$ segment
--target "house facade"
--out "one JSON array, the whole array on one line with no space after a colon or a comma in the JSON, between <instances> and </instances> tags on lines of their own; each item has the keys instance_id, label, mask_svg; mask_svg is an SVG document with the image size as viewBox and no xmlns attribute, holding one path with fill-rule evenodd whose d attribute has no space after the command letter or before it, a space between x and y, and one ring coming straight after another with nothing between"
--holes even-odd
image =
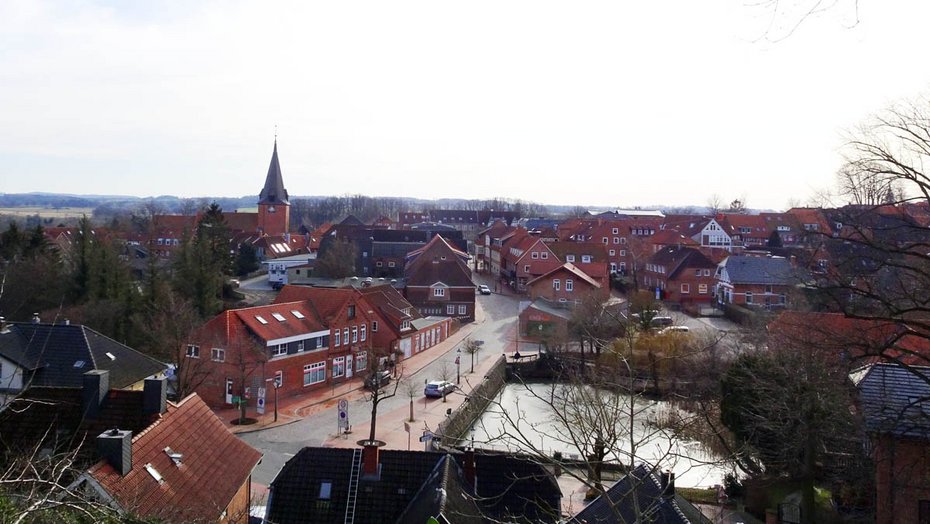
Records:
<instances>
[{"instance_id":1,"label":"house facade","mask_svg":"<svg viewBox=\"0 0 930 524\"><path fill-rule=\"evenodd\" d=\"M565 263L530 281L527 285L529 296L532 300L543 298L551 302L572 303L578 303L588 296L595 295L602 299L606 298L609 290L571 263Z\"/></svg>"},{"instance_id":2,"label":"house facade","mask_svg":"<svg viewBox=\"0 0 930 524\"><path fill-rule=\"evenodd\" d=\"M718 265L716 275L717 282L715 296L718 302L724 304L729 303L770 308L784 307L788 305L788 295L799 282L799 276L788 259L782 257L762 256L729 256Z\"/></svg>"},{"instance_id":3,"label":"house facade","mask_svg":"<svg viewBox=\"0 0 930 524\"><path fill-rule=\"evenodd\" d=\"M408 254L405 269L407 283L404 292L406 300L416 308L422 316L439 316L455 318L465 322L473 321L475 317L475 286L471 278L471 271L467 264L468 254L453 248L441 235L435 235L426 246Z\"/></svg>"},{"instance_id":4,"label":"house facade","mask_svg":"<svg viewBox=\"0 0 930 524\"><path fill-rule=\"evenodd\" d=\"M717 266L699 250L692 247L671 246L663 248L647 259L641 276L643 289L655 290L660 298L666 301L679 304L698 303L710 303L713 297Z\"/></svg>"}]
</instances>

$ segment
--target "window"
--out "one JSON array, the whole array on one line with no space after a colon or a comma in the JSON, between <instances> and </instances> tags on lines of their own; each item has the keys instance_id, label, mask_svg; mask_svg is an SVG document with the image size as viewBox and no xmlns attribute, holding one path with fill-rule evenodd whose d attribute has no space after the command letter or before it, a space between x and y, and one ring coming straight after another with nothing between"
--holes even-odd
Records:
<instances>
[{"instance_id":1,"label":"window","mask_svg":"<svg viewBox=\"0 0 930 524\"><path fill-rule=\"evenodd\" d=\"M539 257L539 253L537 252L532 252L531 254L531 258L534 259L538 259Z\"/></svg>"},{"instance_id":2,"label":"window","mask_svg":"<svg viewBox=\"0 0 930 524\"><path fill-rule=\"evenodd\" d=\"M279 313L275 312L272 313L273 318L274 318L280 322L284 322L285 321L285 317Z\"/></svg>"},{"instance_id":3,"label":"window","mask_svg":"<svg viewBox=\"0 0 930 524\"><path fill-rule=\"evenodd\" d=\"M347 327L343 329L343 340L345 345L347 345L350 343L349 340L349 328Z\"/></svg>"},{"instance_id":4,"label":"window","mask_svg":"<svg viewBox=\"0 0 930 524\"><path fill-rule=\"evenodd\" d=\"M616 251L612 249L610 250L609 251L609 256L614 256L616 255Z\"/></svg>"},{"instance_id":5,"label":"window","mask_svg":"<svg viewBox=\"0 0 930 524\"><path fill-rule=\"evenodd\" d=\"M378 321L372 321L372 332L377 332L378 330Z\"/></svg>"},{"instance_id":6,"label":"window","mask_svg":"<svg viewBox=\"0 0 930 524\"><path fill-rule=\"evenodd\" d=\"M360 352L355 354L355 367L356 371L361 371L367 369L367 352Z\"/></svg>"},{"instance_id":7,"label":"window","mask_svg":"<svg viewBox=\"0 0 930 524\"><path fill-rule=\"evenodd\" d=\"M307 365L304 366L303 377L304 386L320 383L325 381L326 367L325 361Z\"/></svg>"},{"instance_id":8,"label":"window","mask_svg":"<svg viewBox=\"0 0 930 524\"><path fill-rule=\"evenodd\" d=\"M567 255L566 256L566 261L569 262L575 262L575 255L571 254Z\"/></svg>"},{"instance_id":9,"label":"window","mask_svg":"<svg viewBox=\"0 0 930 524\"><path fill-rule=\"evenodd\" d=\"M358 341L358 327L354 325L351 329L352 339L351 339L353 344L357 343Z\"/></svg>"},{"instance_id":10,"label":"window","mask_svg":"<svg viewBox=\"0 0 930 524\"><path fill-rule=\"evenodd\" d=\"M401 330L411 329L410 328L410 321L408 320L404 320L401 324Z\"/></svg>"},{"instance_id":11,"label":"window","mask_svg":"<svg viewBox=\"0 0 930 524\"><path fill-rule=\"evenodd\" d=\"M303 340L301 340L297 342L297 351L300 352L304 351L305 347L305 344Z\"/></svg>"},{"instance_id":12,"label":"window","mask_svg":"<svg viewBox=\"0 0 930 524\"><path fill-rule=\"evenodd\" d=\"M218 362L225 362L225 349L219 348L211 348L211 360Z\"/></svg>"},{"instance_id":13,"label":"window","mask_svg":"<svg viewBox=\"0 0 930 524\"><path fill-rule=\"evenodd\" d=\"M573 290L573 280L571 279L566 279L565 284L565 288L567 292L572 292Z\"/></svg>"},{"instance_id":14,"label":"window","mask_svg":"<svg viewBox=\"0 0 930 524\"><path fill-rule=\"evenodd\" d=\"M561 284L560 279L554 279L553 282L553 289L557 291L559 291L561 288Z\"/></svg>"},{"instance_id":15,"label":"window","mask_svg":"<svg viewBox=\"0 0 930 524\"><path fill-rule=\"evenodd\" d=\"M612 234L615 235L619 234L619 228L613 228L612 230Z\"/></svg>"},{"instance_id":16,"label":"window","mask_svg":"<svg viewBox=\"0 0 930 524\"><path fill-rule=\"evenodd\" d=\"M321 500L329 500L331 497L332 483L330 480L321 482L319 494L318 499Z\"/></svg>"},{"instance_id":17,"label":"window","mask_svg":"<svg viewBox=\"0 0 930 524\"><path fill-rule=\"evenodd\" d=\"M325 346L325 336L320 335L316 339L316 344L315 348L321 348Z\"/></svg>"},{"instance_id":18,"label":"window","mask_svg":"<svg viewBox=\"0 0 930 524\"><path fill-rule=\"evenodd\" d=\"M613 243L615 244L619 244L620 242L620 238L618 237L613 237Z\"/></svg>"},{"instance_id":19,"label":"window","mask_svg":"<svg viewBox=\"0 0 930 524\"><path fill-rule=\"evenodd\" d=\"M356 312L356 306L354 305L349 305L347 309L347 319L351 320L355 318Z\"/></svg>"},{"instance_id":20,"label":"window","mask_svg":"<svg viewBox=\"0 0 930 524\"><path fill-rule=\"evenodd\" d=\"M279 344L272 347L272 356L281 356L287 354L287 344Z\"/></svg>"},{"instance_id":21,"label":"window","mask_svg":"<svg viewBox=\"0 0 930 524\"><path fill-rule=\"evenodd\" d=\"M279 388L283 386L283 371L277 370L279 371L275 371L274 376L274 381L275 387Z\"/></svg>"},{"instance_id":22,"label":"window","mask_svg":"<svg viewBox=\"0 0 930 524\"><path fill-rule=\"evenodd\" d=\"M590 255L582 255L581 260L582 258L582 263L591 263L592 261L592 256Z\"/></svg>"},{"instance_id":23,"label":"window","mask_svg":"<svg viewBox=\"0 0 930 524\"><path fill-rule=\"evenodd\" d=\"M544 259L548 259L548 252L543 252L540 254L540 258L546 260Z\"/></svg>"},{"instance_id":24,"label":"window","mask_svg":"<svg viewBox=\"0 0 930 524\"><path fill-rule=\"evenodd\" d=\"M333 378L341 377L345 375L345 357L337 357L333 359L333 363L332 374Z\"/></svg>"},{"instance_id":25,"label":"window","mask_svg":"<svg viewBox=\"0 0 930 524\"><path fill-rule=\"evenodd\" d=\"M626 250L620 250L619 254L621 257L625 257L626 255Z\"/></svg>"},{"instance_id":26,"label":"window","mask_svg":"<svg viewBox=\"0 0 930 524\"><path fill-rule=\"evenodd\" d=\"M753 294L749 292L745 293L745 303L748 304L752 304L753 302Z\"/></svg>"},{"instance_id":27,"label":"window","mask_svg":"<svg viewBox=\"0 0 930 524\"><path fill-rule=\"evenodd\" d=\"M383 263L381 261L377 261L379 262L376 262L376 267L380 268L383 267Z\"/></svg>"},{"instance_id":28,"label":"window","mask_svg":"<svg viewBox=\"0 0 930 524\"><path fill-rule=\"evenodd\" d=\"M682 283L680 288L680 292L683 294L689 294L690 292L690 284L688 283Z\"/></svg>"},{"instance_id":29,"label":"window","mask_svg":"<svg viewBox=\"0 0 930 524\"><path fill-rule=\"evenodd\" d=\"M773 291L773 289L771 285L766 285L765 288L765 293L767 294L771 294Z\"/></svg>"},{"instance_id":30,"label":"window","mask_svg":"<svg viewBox=\"0 0 930 524\"><path fill-rule=\"evenodd\" d=\"M707 294L708 290L708 288L707 284L699 284L698 289L699 294Z\"/></svg>"},{"instance_id":31,"label":"window","mask_svg":"<svg viewBox=\"0 0 930 524\"><path fill-rule=\"evenodd\" d=\"M608 244L609 243L609 239L608 237L604 237L603 236L602 241L604 244Z\"/></svg>"},{"instance_id":32,"label":"window","mask_svg":"<svg viewBox=\"0 0 930 524\"><path fill-rule=\"evenodd\" d=\"M296 310L292 310L291 312L294 317L300 319L306 318L305 317L301 312Z\"/></svg>"},{"instance_id":33,"label":"window","mask_svg":"<svg viewBox=\"0 0 930 524\"><path fill-rule=\"evenodd\" d=\"M524 267L524 271L525 273L529 273L530 271L530 265L525 265Z\"/></svg>"},{"instance_id":34,"label":"window","mask_svg":"<svg viewBox=\"0 0 930 524\"><path fill-rule=\"evenodd\" d=\"M434 288L433 295L435 297L443 297L445 294L445 289L440 287Z\"/></svg>"},{"instance_id":35,"label":"window","mask_svg":"<svg viewBox=\"0 0 930 524\"><path fill-rule=\"evenodd\" d=\"M363 323L360 328L360 341L363 341L362 342L366 341L367 335L367 326Z\"/></svg>"},{"instance_id":36,"label":"window","mask_svg":"<svg viewBox=\"0 0 930 524\"><path fill-rule=\"evenodd\" d=\"M446 313L447 315L451 315L455 314L455 305L449 304L448 306L447 304Z\"/></svg>"},{"instance_id":37,"label":"window","mask_svg":"<svg viewBox=\"0 0 930 524\"><path fill-rule=\"evenodd\" d=\"M257 315L255 315L256 320L260 322L260 323L264 325L268 324L268 321L261 316Z\"/></svg>"},{"instance_id":38,"label":"window","mask_svg":"<svg viewBox=\"0 0 930 524\"><path fill-rule=\"evenodd\" d=\"M337 329L334 332L334 346L338 346L341 345L341 331Z\"/></svg>"},{"instance_id":39,"label":"window","mask_svg":"<svg viewBox=\"0 0 930 524\"><path fill-rule=\"evenodd\" d=\"M458 314L461 315L466 315L467 313L467 306L463 304L459 305L458 306Z\"/></svg>"},{"instance_id":40,"label":"window","mask_svg":"<svg viewBox=\"0 0 930 524\"><path fill-rule=\"evenodd\" d=\"M710 269L704 269L703 271L703 275L706 276L710 276Z\"/></svg>"},{"instance_id":41,"label":"window","mask_svg":"<svg viewBox=\"0 0 930 524\"><path fill-rule=\"evenodd\" d=\"M388 267L390 268L394 268L395 266L395 262L393 261L389 261L388 263Z\"/></svg>"},{"instance_id":42,"label":"window","mask_svg":"<svg viewBox=\"0 0 930 524\"><path fill-rule=\"evenodd\" d=\"M187 345L187 350L186 355L190 358L200 358L200 347L197 345Z\"/></svg>"},{"instance_id":43,"label":"window","mask_svg":"<svg viewBox=\"0 0 930 524\"><path fill-rule=\"evenodd\" d=\"M620 237L620 244L626 244L627 239L624 237Z\"/></svg>"}]
</instances>

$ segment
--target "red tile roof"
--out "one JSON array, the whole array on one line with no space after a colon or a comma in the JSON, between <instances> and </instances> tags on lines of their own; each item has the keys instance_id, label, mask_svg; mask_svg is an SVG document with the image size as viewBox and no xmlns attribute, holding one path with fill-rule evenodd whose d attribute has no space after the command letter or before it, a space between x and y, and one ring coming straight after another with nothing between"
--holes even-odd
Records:
<instances>
[{"instance_id":1,"label":"red tile roof","mask_svg":"<svg viewBox=\"0 0 930 524\"><path fill-rule=\"evenodd\" d=\"M566 272L577 277L595 288L601 288L601 285L583 271L571 263L566 263L528 282L527 285L530 286L535 282L542 280L558 272Z\"/></svg>"},{"instance_id":2,"label":"red tile roof","mask_svg":"<svg viewBox=\"0 0 930 524\"><path fill-rule=\"evenodd\" d=\"M237 492L248 479L261 457L261 453L233 435L201 399L195 393L176 404L169 402L166 413L156 422L132 439L132 467L127 475L121 477L107 461L101 461L87 471L123 508L140 516L162 518L172 522L217 521ZM166 447L183 456L177 465L167 454ZM150 465L163 479L160 484L147 470L145 465Z\"/></svg>"}]
</instances>

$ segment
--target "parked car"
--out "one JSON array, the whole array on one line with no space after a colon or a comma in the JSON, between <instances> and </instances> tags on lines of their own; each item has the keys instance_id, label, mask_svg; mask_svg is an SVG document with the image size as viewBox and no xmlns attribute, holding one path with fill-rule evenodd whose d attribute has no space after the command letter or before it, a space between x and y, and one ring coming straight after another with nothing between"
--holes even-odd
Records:
<instances>
[{"instance_id":1,"label":"parked car","mask_svg":"<svg viewBox=\"0 0 930 524\"><path fill-rule=\"evenodd\" d=\"M667 316L656 316L651 319L650 326L653 327L658 327L671 326L675 323L672 318Z\"/></svg>"},{"instance_id":2,"label":"parked car","mask_svg":"<svg viewBox=\"0 0 930 524\"><path fill-rule=\"evenodd\" d=\"M489 295L492 293L491 292L490 288L486 285L480 285L478 288L480 294L485 295Z\"/></svg>"},{"instance_id":3,"label":"parked car","mask_svg":"<svg viewBox=\"0 0 930 524\"><path fill-rule=\"evenodd\" d=\"M690 331L689 326L670 326L660 330L658 333L663 334L674 332L681 332L686 333Z\"/></svg>"},{"instance_id":4,"label":"parked car","mask_svg":"<svg viewBox=\"0 0 930 524\"><path fill-rule=\"evenodd\" d=\"M387 385L391 380L391 373L388 371L378 371L371 374L365 379L365 388L372 390Z\"/></svg>"},{"instance_id":5,"label":"parked car","mask_svg":"<svg viewBox=\"0 0 930 524\"><path fill-rule=\"evenodd\" d=\"M456 385L447 381L429 381L424 388L424 396L429 397L438 398L447 395L456 389Z\"/></svg>"}]
</instances>

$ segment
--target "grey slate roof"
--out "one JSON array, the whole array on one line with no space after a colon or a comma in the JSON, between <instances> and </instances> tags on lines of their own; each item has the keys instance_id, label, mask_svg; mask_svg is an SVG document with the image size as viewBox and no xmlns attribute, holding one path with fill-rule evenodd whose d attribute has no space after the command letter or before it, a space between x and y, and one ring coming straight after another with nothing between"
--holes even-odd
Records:
<instances>
[{"instance_id":1,"label":"grey slate roof","mask_svg":"<svg viewBox=\"0 0 930 524\"><path fill-rule=\"evenodd\" d=\"M84 373L91 370L108 370L110 386L115 389L121 389L166 370L166 365L81 325L10 323L8 332L0 333L0 355L33 373L29 386L82 387ZM24 381L28 381L30 377L24 377Z\"/></svg>"},{"instance_id":2,"label":"grey slate roof","mask_svg":"<svg viewBox=\"0 0 930 524\"><path fill-rule=\"evenodd\" d=\"M930 367L920 366L906 366L890 363L877 363L869 366L852 375L859 390L860 407L865 423L866 430L871 433L890 434L902 437L930 439Z\"/></svg>"},{"instance_id":3,"label":"grey slate roof","mask_svg":"<svg viewBox=\"0 0 930 524\"><path fill-rule=\"evenodd\" d=\"M729 256L724 263L730 282L738 284L787 285L796 283L799 277L788 259L776 257Z\"/></svg>"},{"instance_id":4,"label":"grey slate roof","mask_svg":"<svg viewBox=\"0 0 930 524\"><path fill-rule=\"evenodd\" d=\"M284 204L289 204L287 191L284 186L283 179L277 153L277 145L275 139L274 149L266 179L265 184L259 196L259 200L258 204L269 204L273 205Z\"/></svg>"},{"instance_id":5,"label":"grey slate roof","mask_svg":"<svg viewBox=\"0 0 930 524\"><path fill-rule=\"evenodd\" d=\"M475 516L469 512L480 507L480 515L510 522L556 522L558 514L560 491L553 477L542 467L526 457L475 452L477 495L465 485L461 470L463 454L381 449L379 456L381 474L378 480L359 478L354 523L426 522L404 519L403 515L418 516L439 507L450 522L471 522ZM287 462L272 483L267 516L268 520L277 524L313 522L318 523L341 523L345 521L345 512L354 449L306 447ZM331 498L324 500L318 498L322 482L331 482ZM436 485L441 485L445 491L442 501L435 498Z\"/></svg>"},{"instance_id":6,"label":"grey slate roof","mask_svg":"<svg viewBox=\"0 0 930 524\"><path fill-rule=\"evenodd\" d=\"M654 522L666 524L689 523L689 519L682 513L674 496L666 496L660 483L655 474L641 463L629 473L578 513L571 522L575 524L596 524L638 522Z\"/></svg>"}]
</instances>

